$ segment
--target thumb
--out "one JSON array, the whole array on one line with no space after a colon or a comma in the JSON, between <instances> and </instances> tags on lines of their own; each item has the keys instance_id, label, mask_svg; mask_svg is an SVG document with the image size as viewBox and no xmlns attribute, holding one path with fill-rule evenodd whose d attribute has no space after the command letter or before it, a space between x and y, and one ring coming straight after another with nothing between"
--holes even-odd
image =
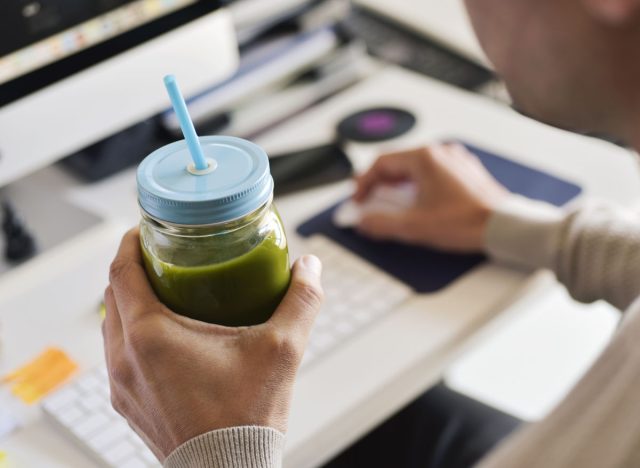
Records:
<instances>
[{"instance_id":1,"label":"thumb","mask_svg":"<svg viewBox=\"0 0 640 468\"><path fill-rule=\"evenodd\" d=\"M278 329L303 339L305 343L313 325L316 317L322 305L324 297L321 281L322 264L317 257L309 255L299 259L293 266L291 283L285 296L269 322Z\"/></svg>"},{"instance_id":2,"label":"thumb","mask_svg":"<svg viewBox=\"0 0 640 468\"><path fill-rule=\"evenodd\" d=\"M407 213L402 212L398 213L371 213L363 216L357 228L359 232L368 237L379 240L406 240L410 237L410 233L408 232Z\"/></svg>"}]
</instances>

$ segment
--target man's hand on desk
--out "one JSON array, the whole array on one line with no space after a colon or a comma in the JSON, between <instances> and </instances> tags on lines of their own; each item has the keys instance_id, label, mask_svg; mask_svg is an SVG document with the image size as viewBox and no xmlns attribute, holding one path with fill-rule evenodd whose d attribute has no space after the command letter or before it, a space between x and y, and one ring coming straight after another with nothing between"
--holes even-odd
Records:
<instances>
[{"instance_id":1,"label":"man's hand on desk","mask_svg":"<svg viewBox=\"0 0 640 468\"><path fill-rule=\"evenodd\" d=\"M286 431L293 383L316 315L321 305L323 293L320 284L321 264L316 257L304 257L294 265L291 285L287 294L269 322L255 327L228 328L195 321L173 313L159 302L148 282L141 258L139 233L134 229L125 236L111 269L110 284L105 293L107 312L103 328L106 358L110 377L112 402L117 411L121 413L162 461L177 447L191 438L216 429L248 425L271 427L282 432Z\"/></svg>"},{"instance_id":2,"label":"man's hand on desk","mask_svg":"<svg viewBox=\"0 0 640 468\"><path fill-rule=\"evenodd\" d=\"M510 194L488 172L476 157L460 145L453 144L421 148L413 151L382 155L367 172L359 177L355 200L360 202L364 201L374 188L379 185L411 182L416 186L418 194L415 205L399 213L373 214L365 215L358 228L363 234L375 238L393 240L432 247L455 252L479 252L483 250L485 228L492 212Z\"/></svg>"}]
</instances>

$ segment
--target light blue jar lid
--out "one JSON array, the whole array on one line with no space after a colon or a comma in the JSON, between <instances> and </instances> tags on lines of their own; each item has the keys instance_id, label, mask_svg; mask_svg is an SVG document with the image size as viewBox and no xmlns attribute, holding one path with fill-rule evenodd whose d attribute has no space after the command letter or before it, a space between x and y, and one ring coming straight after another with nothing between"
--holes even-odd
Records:
<instances>
[{"instance_id":1,"label":"light blue jar lid","mask_svg":"<svg viewBox=\"0 0 640 468\"><path fill-rule=\"evenodd\" d=\"M273 192L273 180L270 173L268 156L260 147L248 141L234 137L220 136L209 136L199 138L206 159L209 163L209 170L200 174L194 169L191 157L185 141L179 141L158 149L147 157L138 167L137 178L139 202L143 210L156 219L174 224L185 225L205 225L227 222L247 215L261 207L271 199Z\"/></svg>"}]
</instances>

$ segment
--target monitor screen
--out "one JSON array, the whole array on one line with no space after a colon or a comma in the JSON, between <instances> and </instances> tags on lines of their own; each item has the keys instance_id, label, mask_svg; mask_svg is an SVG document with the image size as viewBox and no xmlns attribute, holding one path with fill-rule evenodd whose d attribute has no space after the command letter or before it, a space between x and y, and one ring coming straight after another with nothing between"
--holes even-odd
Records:
<instances>
[{"instance_id":1,"label":"monitor screen","mask_svg":"<svg viewBox=\"0 0 640 468\"><path fill-rule=\"evenodd\" d=\"M0 106L6 104L154 37L219 7L222 1L210 0L5 0L0 3Z\"/></svg>"}]
</instances>

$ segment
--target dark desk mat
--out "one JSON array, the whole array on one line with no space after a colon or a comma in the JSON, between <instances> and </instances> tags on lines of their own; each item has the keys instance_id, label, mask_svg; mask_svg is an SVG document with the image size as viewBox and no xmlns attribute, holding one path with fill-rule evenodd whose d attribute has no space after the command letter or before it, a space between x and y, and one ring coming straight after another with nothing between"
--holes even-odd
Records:
<instances>
[{"instance_id":1,"label":"dark desk mat","mask_svg":"<svg viewBox=\"0 0 640 468\"><path fill-rule=\"evenodd\" d=\"M354 230L337 228L332 221L333 214L339 203L300 225L297 232L306 237L320 233L343 246L410 286L418 293L431 293L442 289L473 268L487 260L483 255L468 255L443 253L432 249L404 245L399 243L372 241L357 234ZM579 195L582 190L579 186L548 174L501 157L471 145L465 144L468 149L477 155L493 176L511 191L529 198L548 202L557 206L562 206Z\"/></svg>"}]
</instances>

